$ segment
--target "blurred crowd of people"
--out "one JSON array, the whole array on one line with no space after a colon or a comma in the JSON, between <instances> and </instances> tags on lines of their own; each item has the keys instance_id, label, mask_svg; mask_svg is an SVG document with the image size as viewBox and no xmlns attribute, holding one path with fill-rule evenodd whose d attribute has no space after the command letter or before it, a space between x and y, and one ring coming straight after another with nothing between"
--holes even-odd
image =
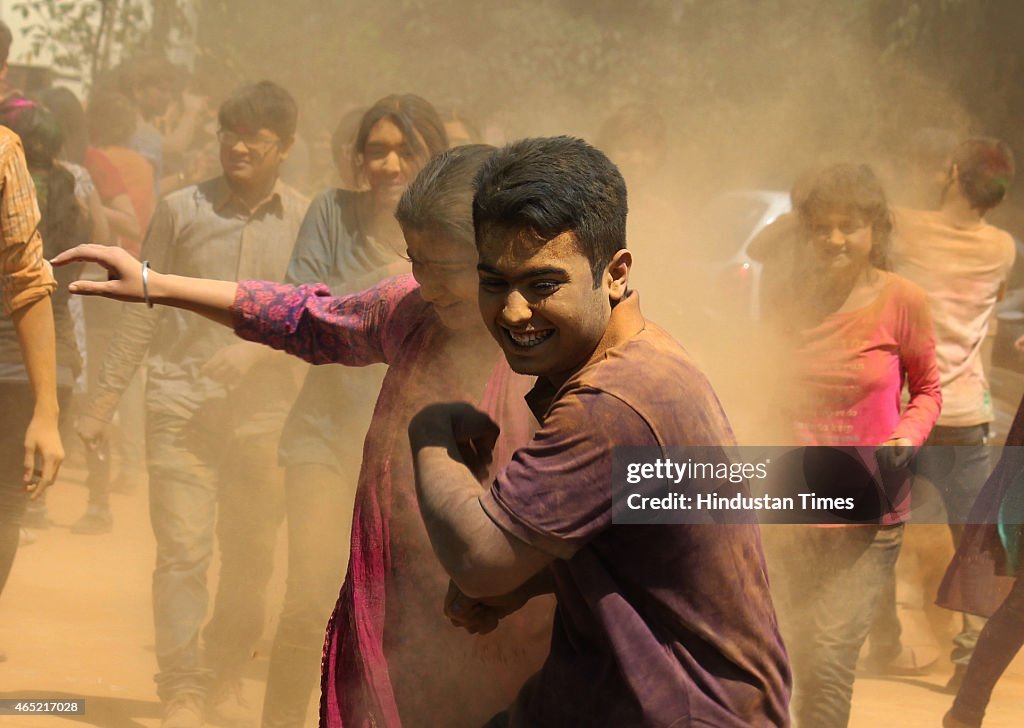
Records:
<instances>
[{"instance_id":1,"label":"blurred crowd of people","mask_svg":"<svg viewBox=\"0 0 1024 728\"><path fill-rule=\"evenodd\" d=\"M509 457L534 427L517 408L523 385L495 364L499 351L464 333L477 321L478 274L472 210L473 178L493 149L456 104L442 110L414 94L394 94L344 112L332 134L306 141L298 132L298 106L287 90L269 81L246 84L217 99L164 58L130 60L97 80L84 101L66 88L0 89L0 123L19 137L39 209L38 235L48 260L84 240L125 249L154 270L195 278L325 285L340 302L331 313L341 341L320 341L306 357L348 365L309 367L189 312L69 296L70 281L105 273L78 265L58 268L53 302L58 394L65 447L86 473L89 506L70 529L84 538L114 531L110 493L147 491L156 551L153 592L158 694L165 707L163 728L262 721L264 728L309 725L311 701L321 689L324 725L483 725L542 663L550 637L553 602L537 600L488 636L452 631L440 607L449 577L434 560L417 506L405 426L421 407L439 400L483 401L501 428ZM962 614L947 690L957 696L946 727L980 726L991 689L1024 640L1024 587L1007 579L1018 569L1021 517L1005 503L1022 503L1018 460L1001 462L992 480L989 447L994 410L982 352L1015 258L1015 240L984 217L1004 200L1015 173L1014 155L1001 140L936 134L923 141L914 179L896 195L910 207L893 206L879 176L866 164L827 164L805 172L791 187L792 212L775 220L749 247L760 268L760 326L772 329L783 364L762 363L780 374L769 428L797 445L887 448L884 467L902 473L895 498L875 525L848 528L764 528L772 595L794 675L793 717L800 728L846 726L862 647L870 643L861 668L882 674L924 674L933 664L903 643L897 604L897 563L913 508L945 509L958 555L937 596ZM0 401L5 402L3 477L13 483L0 500L0 589L18 548L40 538L49 524L45 496L22 498L23 435L32 418L31 371L24 365L14 321L0 320ZM657 173L668 130L655 109L633 104L611 114L595 140L630 183L630 240L672 239L684 225L680 211L657 192ZM267 591L282 523L288 542L286 595L273 643L262 713L246 704L242 676L266 625ZM652 298L670 296L668 260L648 268ZM985 556L989 571L983 583L963 575ZM208 584L215 547L222 561L217 583ZM0 26L0 59L9 53L10 33ZM1008 442L1024 444L1020 414ZM788 725L789 717L768 717L760 725Z\"/></svg>"}]
</instances>

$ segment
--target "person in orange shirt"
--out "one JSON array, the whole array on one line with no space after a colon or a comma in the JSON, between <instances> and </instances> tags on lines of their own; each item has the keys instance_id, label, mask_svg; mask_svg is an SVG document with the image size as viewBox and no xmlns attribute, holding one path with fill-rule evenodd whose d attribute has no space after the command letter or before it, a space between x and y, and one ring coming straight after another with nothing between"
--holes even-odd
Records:
<instances>
[{"instance_id":1,"label":"person in orange shirt","mask_svg":"<svg viewBox=\"0 0 1024 728\"><path fill-rule=\"evenodd\" d=\"M55 333L50 297L56 286L50 267L43 258L42 241L37 227L40 217L33 184L28 171L21 142L17 135L5 127L0 127L0 307L12 320L28 384L21 382L0 382L0 409L4 414L5 427L0 430L0 592L6 583L18 545L20 520L28 499L38 497L55 479L64 455L58 429L59 410L56 381ZM10 30L0 22L0 78L6 71L6 60L11 40ZM0 341L0 350L7 350L6 341Z\"/></svg>"}]
</instances>

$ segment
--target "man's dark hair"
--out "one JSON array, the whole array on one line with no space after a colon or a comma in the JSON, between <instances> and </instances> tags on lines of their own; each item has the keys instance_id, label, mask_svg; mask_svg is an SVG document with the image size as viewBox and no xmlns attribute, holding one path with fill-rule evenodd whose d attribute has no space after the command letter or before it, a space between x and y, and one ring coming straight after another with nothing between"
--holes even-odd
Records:
<instances>
[{"instance_id":1,"label":"man's dark hair","mask_svg":"<svg viewBox=\"0 0 1024 728\"><path fill-rule=\"evenodd\" d=\"M7 63L10 51L13 41L13 35L8 25L0 20L0 67Z\"/></svg>"},{"instance_id":2,"label":"man's dark hair","mask_svg":"<svg viewBox=\"0 0 1024 728\"><path fill-rule=\"evenodd\" d=\"M473 185L475 177L483 164L497 149L488 145L477 144L461 146L444 152L427 163L403 193L394 214L404 230L437 230L446 237L474 249L475 239L473 221Z\"/></svg>"},{"instance_id":3,"label":"man's dark hair","mask_svg":"<svg viewBox=\"0 0 1024 728\"><path fill-rule=\"evenodd\" d=\"M957 169L960 189L972 207L982 214L995 207L1003 200L1015 176L1015 164L1013 152L1005 142L994 138L984 137L976 137L963 140L953 151L951 160Z\"/></svg>"},{"instance_id":4,"label":"man's dark hair","mask_svg":"<svg viewBox=\"0 0 1024 728\"><path fill-rule=\"evenodd\" d=\"M256 83L243 85L237 89L221 104L218 114L220 128L227 130L256 129L265 128L275 132L284 144L293 141L296 129L298 112L296 102L290 93L281 86L270 81L263 81Z\"/></svg>"},{"instance_id":5,"label":"man's dark hair","mask_svg":"<svg viewBox=\"0 0 1024 728\"><path fill-rule=\"evenodd\" d=\"M432 104L425 99L415 94L393 94L379 100L365 112L360 122L353 144L353 171L356 178L360 178L363 155L370 132L379 121L387 119L393 122L402 133L405 143L417 158L423 163L448 148L448 138L442 119Z\"/></svg>"},{"instance_id":6,"label":"man's dark hair","mask_svg":"<svg viewBox=\"0 0 1024 728\"><path fill-rule=\"evenodd\" d=\"M476 179L473 206L473 222L478 242L496 229L512 232L525 232L543 240L549 240L565 232L572 232L590 263L595 285L600 283L602 273L617 251L626 247L627 196L625 183L617 167L600 151L580 139L561 136L550 138L531 138L513 142L497 152L485 162Z\"/></svg>"}]
</instances>

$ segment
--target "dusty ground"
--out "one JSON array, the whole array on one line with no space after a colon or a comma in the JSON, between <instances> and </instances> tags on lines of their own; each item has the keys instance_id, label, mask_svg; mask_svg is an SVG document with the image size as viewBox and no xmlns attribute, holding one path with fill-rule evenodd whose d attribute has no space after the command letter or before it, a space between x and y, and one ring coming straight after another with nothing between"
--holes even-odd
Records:
<instances>
[{"instance_id":1,"label":"dusty ground","mask_svg":"<svg viewBox=\"0 0 1024 728\"><path fill-rule=\"evenodd\" d=\"M158 727L160 711L152 680L155 666L152 644L149 585L154 550L143 489L128 495L114 495L115 531L104 536L74 536L66 528L83 512L87 492L78 485L83 472L68 467L49 498L51 529L37 533L39 541L22 549L0 607L0 648L7 652L7 661L0 664L0 698L85 698L87 705L86 715L73 718L0 716L0 726L42 728L68 726L73 723L110 728ZM852 728L937 728L952 699L936 690L948 678L949 665L939 665L933 674L923 678L857 680ZM986 727L1017 728L1024 724L1024 657L1019 657L996 691ZM248 698L256 705L260 704L267 651L266 640L260 647L247 681ZM280 598L280 573L275 577L277 602ZM273 618L266 633L272 634Z\"/></svg>"},{"instance_id":2,"label":"dusty ground","mask_svg":"<svg viewBox=\"0 0 1024 728\"><path fill-rule=\"evenodd\" d=\"M0 716L0 726L23 726L34 728L79 724L117 728L159 727L161 712L153 681L156 666L153 648L150 583L155 548L148 520L147 499L144 487L128 495L112 494L115 527L113 533L99 536L72 535L67 527L83 513L88 492L79 485L85 472L67 467L49 494L50 529L32 532L39 540L20 549L11 579L0 602L0 650L7 652L7 661L0 664L0 698L84 698L87 704L86 715L73 718L42 716L22 717ZM248 676L264 677L269 649L283 588L282 563L279 559L273 591L273 615ZM245 696L258 707L262 700L262 681L248 678Z\"/></svg>"}]
</instances>

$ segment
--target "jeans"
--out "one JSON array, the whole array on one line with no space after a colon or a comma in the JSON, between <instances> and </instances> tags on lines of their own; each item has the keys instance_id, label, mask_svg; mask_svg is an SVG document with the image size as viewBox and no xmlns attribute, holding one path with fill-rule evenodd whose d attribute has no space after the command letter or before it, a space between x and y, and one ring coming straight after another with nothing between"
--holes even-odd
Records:
<instances>
[{"instance_id":1,"label":"jeans","mask_svg":"<svg viewBox=\"0 0 1024 728\"><path fill-rule=\"evenodd\" d=\"M158 546L153 580L153 599L158 693L163 701L182 693L204 694L211 676L230 679L241 672L262 632L266 589L271 573L277 529L283 517L283 490L276 462L276 434L237 440L222 431L205 430L191 421L172 415L149 411L147 419L147 444L150 487L150 518ZM201 654L199 639L209 600L207 573L212 558L215 530L220 541L221 567L214 614L203 633L206 655Z\"/></svg>"},{"instance_id":2,"label":"jeans","mask_svg":"<svg viewBox=\"0 0 1024 728\"><path fill-rule=\"evenodd\" d=\"M933 508L936 493L945 507L955 547L959 545L967 517L992 468L988 446L988 424L966 427L935 427L916 459L914 466L915 478L914 486L915 510ZM954 639L950 658L955 666L966 667L970 660L985 620L979 616L963 614L961 629Z\"/></svg>"},{"instance_id":3,"label":"jeans","mask_svg":"<svg viewBox=\"0 0 1024 728\"><path fill-rule=\"evenodd\" d=\"M354 492L358 466L344 474L327 465L306 464L289 466L286 471L288 534L288 577L283 608L271 655L262 719L262 728L301 728L307 725L306 712L313 690L318 687L326 626L344 578L348 557Z\"/></svg>"},{"instance_id":4,"label":"jeans","mask_svg":"<svg viewBox=\"0 0 1024 728\"><path fill-rule=\"evenodd\" d=\"M849 718L856 664L859 652L866 639L898 556L903 534L903 525L889 526L854 526L835 528L798 527L790 528L783 545L776 537L771 551L773 587L778 596L779 616L794 672L794 712L799 728L845 728Z\"/></svg>"}]
</instances>

